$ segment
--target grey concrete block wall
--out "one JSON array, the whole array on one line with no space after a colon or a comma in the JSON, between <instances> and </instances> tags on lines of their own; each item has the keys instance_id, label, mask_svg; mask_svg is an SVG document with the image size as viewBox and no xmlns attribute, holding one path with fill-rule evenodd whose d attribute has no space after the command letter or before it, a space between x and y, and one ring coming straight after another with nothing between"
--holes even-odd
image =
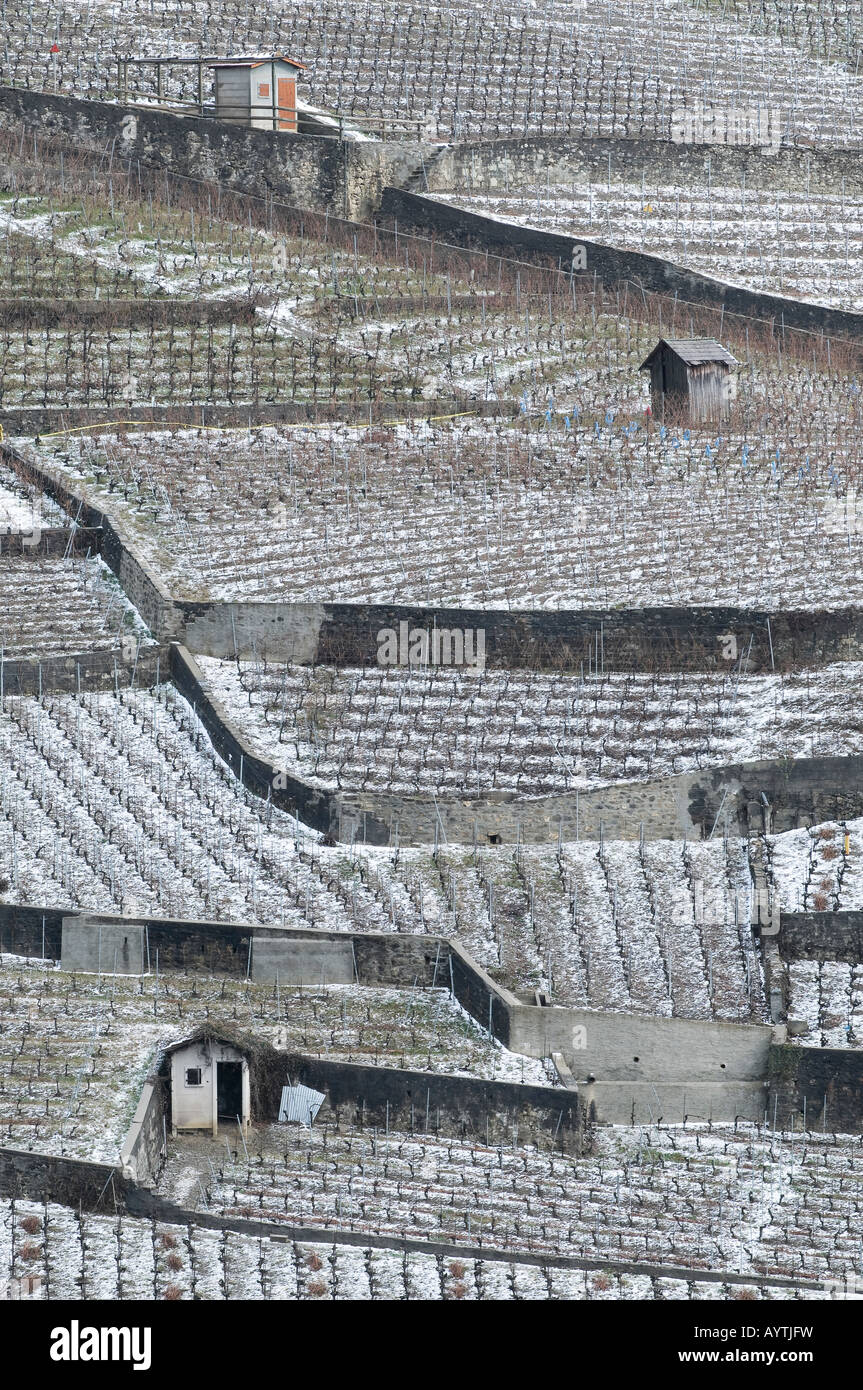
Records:
<instances>
[{"instance_id":1,"label":"grey concrete block wall","mask_svg":"<svg viewBox=\"0 0 863 1390\"><path fill-rule=\"evenodd\" d=\"M63 970L105 974L142 975L147 967L147 952L144 926L133 922L117 922L83 915L64 918L62 928L61 965Z\"/></svg>"},{"instance_id":2,"label":"grey concrete block wall","mask_svg":"<svg viewBox=\"0 0 863 1390\"><path fill-rule=\"evenodd\" d=\"M257 982L278 983L286 988L300 985L355 984L358 971L355 965L351 937L342 940L322 939L271 938L255 935L252 944L252 977Z\"/></svg>"},{"instance_id":3,"label":"grey concrete block wall","mask_svg":"<svg viewBox=\"0 0 863 1390\"><path fill-rule=\"evenodd\" d=\"M600 1082L578 1088L587 1121L613 1125L701 1122L729 1123L738 1119L762 1123L769 1104L767 1081L709 1082L678 1083L658 1080L650 1082Z\"/></svg>"},{"instance_id":4,"label":"grey concrete block wall","mask_svg":"<svg viewBox=\"0 0 863 1390\"><path fill-rule=\"evenodd\" d=\"M580 1089L591 1075L597 1082L711 1084L762 1081L766 1076L773 1029L768 1025L674 1018L551 1007L540 1008L520 1004L510 1008L510 1049L530 1056L545 1057L556 1051L563 1053Z\"/></svg>"}]
</instances>

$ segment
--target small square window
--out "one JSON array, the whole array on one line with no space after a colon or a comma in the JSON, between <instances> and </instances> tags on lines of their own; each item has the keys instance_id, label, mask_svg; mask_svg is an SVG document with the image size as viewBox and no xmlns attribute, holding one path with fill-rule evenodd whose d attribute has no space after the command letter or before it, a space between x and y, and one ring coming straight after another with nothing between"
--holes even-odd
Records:
<instances>
[{"instance_id":1,"label":"small square window","mask_svg":"<svg viewBox=\"0 0 863 1390\"><path fill-rule=\"evenodd\" d=\"M270 87L269 83L258 83L258 94L259 98L269 98L270 94Z\"/></svg>"},{"instance_id":2,"label":"small square window","mask_svg":"<svg viewBox=\"0 0 863 1390\"><path fill-rule=\"evenodd\" d=\"M186 1086L200 1086L202 1083L202 1073L201 1068L190 1068L186 1070Z\"/></svg>"}]
</instances>

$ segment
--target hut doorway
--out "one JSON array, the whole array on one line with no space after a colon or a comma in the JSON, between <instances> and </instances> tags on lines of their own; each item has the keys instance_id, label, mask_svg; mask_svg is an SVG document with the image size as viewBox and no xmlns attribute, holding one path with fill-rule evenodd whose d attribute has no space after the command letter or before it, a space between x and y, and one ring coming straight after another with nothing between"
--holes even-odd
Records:
<instances>
[{"instance_id":1,"label":"hut doorway","mask_svg":"<svg viewBox=\"0 0 863 1390\"><path fill-rule=\"evenodd\" d=\"M217 1066L217 1119L236 1121L243 1113L243 1088L242 1084L243 1066L242 1062L232 1061L218 1061Z\"/></svg>"}]
</instances>

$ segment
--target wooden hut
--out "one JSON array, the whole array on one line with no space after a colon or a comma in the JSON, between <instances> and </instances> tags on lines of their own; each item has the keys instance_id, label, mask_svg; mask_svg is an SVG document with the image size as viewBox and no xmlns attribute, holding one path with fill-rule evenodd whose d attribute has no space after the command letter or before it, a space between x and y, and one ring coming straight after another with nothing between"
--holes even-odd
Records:
<instances>
[{"instance_id":1,"label":"wooden hut","mask_svg":"<svg viewBox=\"0 0 863 1390\"><path fill-rule=\"evenodd\" d=\"M304 65L281 55L259 58L238 58L213 61L208 64L214 72L215 118L254 128L297 132L297 79L300 72L305 71Z\"/></svg>"},{"instance_id":2,"label":"wooden hut","mask_svg":"<svg viewBox=\"0 0 863 1390\"><path fill-rule=\"evenodd\" d=\"M736 381L734 370L739 363L716 339L661 339L639 368L650 371L652 407L654 415L661 420L668 416L686 418L694 422L716 420L726 415L736 394Z\"/></svg>"}]
</instances>

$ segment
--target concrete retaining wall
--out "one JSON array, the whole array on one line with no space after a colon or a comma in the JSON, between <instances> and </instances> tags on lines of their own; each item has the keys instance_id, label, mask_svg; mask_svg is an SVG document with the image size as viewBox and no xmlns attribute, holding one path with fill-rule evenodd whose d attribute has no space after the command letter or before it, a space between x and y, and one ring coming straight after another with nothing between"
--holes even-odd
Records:
<instances>
[{"instance_id":1,"label":"concrete retaining wall","mask_svg":"<svg viewBox=\"0 0 863 1390\"><path fill-rule=\"evenodd\" d=\"M602 1123L650 1122L661 1116L668 1122L682 1121L684 1117L732 1121L737 1117L761 1120L766 1104L766 1078L772 1030L769 1026L598 1012L565 1008L539 1008L519 1004L509 1010L509 1048L536 1057L562 1052L576 1080L587 1117Z\"/></svg>"},{"instance_id":2,"label":"concrete retaining wall","mask_svg":"<svg viewBox=\"0 0 863 1390\"><path fill-rule=\"evenodd\" d=\"M119 1165L124 1177L138 1183L147 1184L156 1180L166 1154L166 1096L164 1084L160 1078L152 1078L145 1083L134 1117L121 1149Z\"/></svg>"},{"instance_id":3,"label":"concrete retaining wall","mask_svg":"<svg viewBox=\"0 0 863 1390\"><path fill-rule=\"evenodd\" d=\"M61 965L63 970L110 974L143 975L146 965L145 928L137 923L104 921L87 913L64 917L62 924Z\"/></svg>"},{"instance_id":4,"label":"concrete retaining wall","mask_svg":"<svg viewBox=\"0 0 863 1390\"><path fill-rule=\"evenodd\" d=\"M863 1048L844 1049L801 1047L786 1043L770 1048L768 1110L771 1123L775 1115L777 1125L786 1130L793 1126L799 1131L803 1126L805 1101L805 1124L807 1129L834 1131L844 1133L863 1133Z\"/></svg>"},{"instance_id":5,"label":"concrete retaining wall","mask_svg":"<svg viewBox=\"0 0 863 1390\"><path fill-rule=\"evenodd\" d=\"M377 633L383 628L399 629L400 622L426 629L482 629L485 633L486 665L493 668L529 667L539 669L586 671L600 645L605 671L733 670L737 658L723 657L729 633L737 638L737 650L748 654L747 671L794 670L839 660L863 660L863 613L860 609L767 611L724 607L649 607L637 609L508 610L369 604L257 602L196 603L178 600L185 645L193 654L232 660L261 659L358 666L375 665L378 651Z\"/></svg>"},{"instance_id":6,"label":"concrete retaining wall","mask_svg":"<svg viewBox=\"0 0 863 1390\"><path fill-rule=\"evenodd\" d=\"M321 940L289 938L278 938L256 935L252 942L253 976L256 982L277 982L286 987L301 985L323 986L331 984L350 985L357 982L358 970L355 963L351 937L340 940L328 937Z\"/></svg>"},{"instance_id":7,"label":"concrete retaining wall","mask_svg":"<svg viewBox=\"0 0 863 1390\"><path fill-rule=\"evenodd\" d=\"M710 1083L704 1082L671 1083L662 1081L650 1082L627 1081L623 1082L601 1082L579 1088L587 1119L598 1123L623 1125L638 1124L701 1122L734 1123L737 1119L763 1123L768 1107L767 1083L763 1081Z\"/></svg>"},{"instance_id":8,"label":"concrete retaining wall","mask_svg":"<svg viewBox=\"0 0 863 1390\"><path fill-rule=\"evenodd\" d=\"M255 1118L277 1120L282 1087L287 1083L308 1085L327 1094L316 1123L332 1119L339 1123L412 1133L434 1133L498 1144L531 1143L572 1153L581 1152L584 1138L577 1094L567 1090L418 1071L340 1063L289 1054L276 1054L258 1065L252 1083L258 1097Z\"/></svg>"},{"instance_id":9,"label":"concrete retaining wall","mask_svg":"<svg viewBox=\"0 0 863 1390\"><path fill-rule=\"evenodd\" d=\"M860 964L863 960L863 911L825 912L812 912L803 913L781 913L778 941L780 955L785 961L812 960L842 961L851 964Z\"/></svg>"},{"instance_id":10,"label":"concrete retaining wall","mask_svg":"<svg viewBox=\"0 0 863 1390\"><path fill-rule=\"evenodd\" d=\"M76 693L80 691L105 691L128 688L133 685L140 690L156 684L157 671L163 680L168 674L169 652L153 644L140 649L137 662L123 660L110 651L92 651L41 660L29 659L3 660L0 664L0 676L4 695L37 695L41 693Z\"/></svg>"}]
</instances>

